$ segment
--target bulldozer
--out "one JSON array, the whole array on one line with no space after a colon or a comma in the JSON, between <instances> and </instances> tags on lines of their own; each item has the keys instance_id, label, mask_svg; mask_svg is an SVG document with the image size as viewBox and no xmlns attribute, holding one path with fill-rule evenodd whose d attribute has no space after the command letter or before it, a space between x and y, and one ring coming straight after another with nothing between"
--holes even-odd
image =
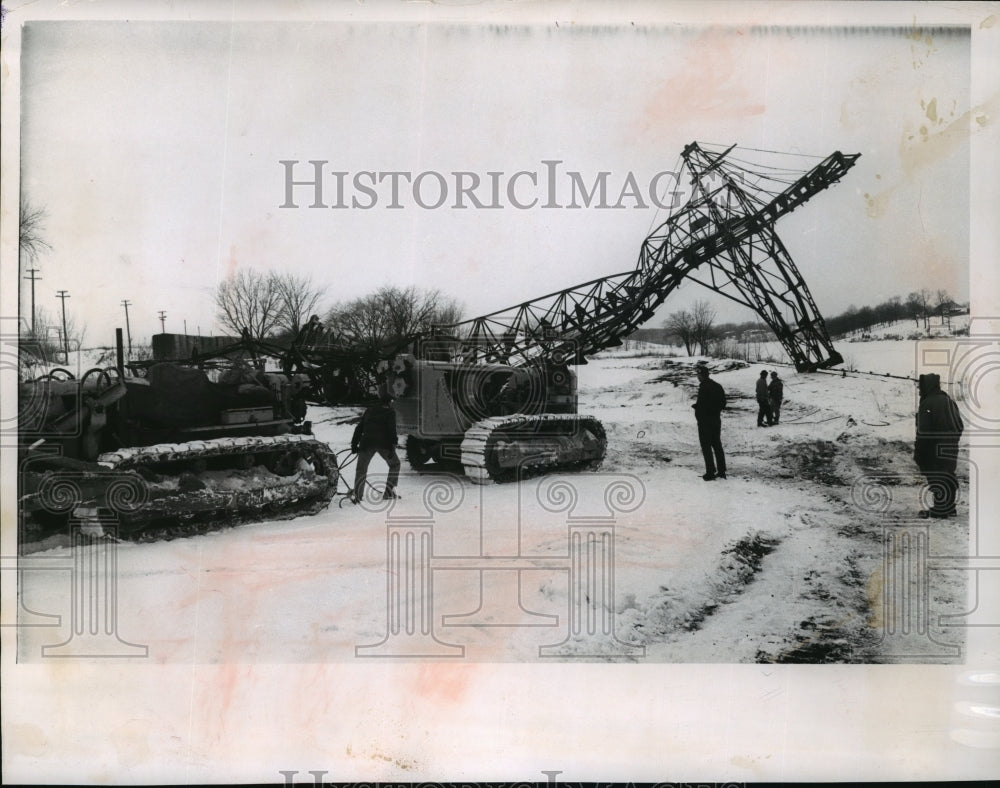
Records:
<instances>
[{"instance_id":1,"label":"bulldozer","mask_svg":"<svg viewBox=\"0 0 1000 788\"><path fill-rule=\"evenodd\" d=\"M224 361L209 365L206 358L131 366L126 373L119 336L117 366L90 369L77 379L66 369L55 369L35 379L19 383L19 499L23 542L64 527L68 519L114 523L120 537L142 539L162 538L264 519L286 519L323 510L336 494L339 475L335 454L311 434L311 423L305 419L308 375L268 371L246 361L244 342L215 354Z\"/></svg>"}]
</instances>

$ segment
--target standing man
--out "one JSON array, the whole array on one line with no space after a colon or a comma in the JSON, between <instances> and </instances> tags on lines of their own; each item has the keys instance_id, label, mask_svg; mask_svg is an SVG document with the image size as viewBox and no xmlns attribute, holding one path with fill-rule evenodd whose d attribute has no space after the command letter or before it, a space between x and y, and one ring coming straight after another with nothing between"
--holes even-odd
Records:
<instances>
[{"instance_id":1,"label":"standing man","mask_svg":"<svg viewBox=\"0 0 1000 788\"><path fill-rule=\"evenodd\" d=\"M958 443L964 427L957 405L940 387L940 377L936 374L919 375L918 388L920 398L916 418L916 434L914 460L925 477L933 497L932 508L920 512L921 517L944 518L954 515L958 486L956 474Z\"/></svg>"},{"instance_id":2,"label":"standing man","mask_svg":"<svg viewBox=\"0 0 1000 788\"><path fill-rule=\"evenodd\" d=\"M783 398L783 382L778 375L777 371L770 372L771 380L768 386L768 392L771 412L774 424L778 424L780 419L780 411Z\"/></svg>"},{"instance_id":3,"label":"standing man","mask_svg":"<svg viewBox=\"0 0 1000 788\"><path fill-rule=\"evenodd\" d=\"M706 470L702 478L707 482L716 478L727 478L725 457L721 442L721 411L726 407L726 399L724 391L720 384L710 379L707 367L700 364L697 369L699 384L696 401L693 406L698 426L699 441L703 452Z\"/></svg>"},{"instance_id":4,"label":"standing man","mask_svg":"<svg viewBox=\"0 0 1000 788\"><path fill-rule=\"evenodd\" d=\"M368 466L373 457L377 454L385 460L389 469L389 475L383 495L383 499L394 499L400 497L395 493L400 469L400 461L396 452L396 446L398 442L395 413L391 406L392 396L387 392L383 392L379 398L379 402L366 409L354 432L351 443L351 450L358 455L353 493L350 502L357 504L364 496Z\"/></svg>"},{"instance_id":5,"label":"standing man","mask_svg":"<svg viewBox=\"0 0 1000 788\"><path fill-rule=\"evenodd\" d=\"M767 371L762 370L756 384L756 399L759 407L757 419L757 426L761 427L765 426L765 418L767 426L773 425L773 417L771 409L768 390Z\"/></svg>"}]
</instances>

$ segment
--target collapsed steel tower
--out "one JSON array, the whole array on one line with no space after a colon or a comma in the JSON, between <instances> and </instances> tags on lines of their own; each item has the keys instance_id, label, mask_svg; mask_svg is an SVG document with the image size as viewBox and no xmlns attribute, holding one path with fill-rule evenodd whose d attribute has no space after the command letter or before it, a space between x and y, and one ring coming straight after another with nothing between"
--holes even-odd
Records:
<instances>
[{"instance_id":1,"label":"collapsed steel tower","mask_svg":"<svg viewBox=\"0 0 1000 788\"><path fill-rule=\"evenodd\" d=\"M463 322L439 327L422 344L421 356L463 363L496 363L519 367L554 358L577 364L586 363L586 356L619 344L652 316L669 294L685 280L696 282L754 310L776 335L799 372L839 365L843 360L831 342L823 320L803 278L774 229L778 219L842 178L861 155L835 152L807 170L751 163L731 155L737 146L713 153L708 144L693 142L685 147L681 157L691 179L692 193L688 201L644 240L636 269L590 281Z\"/></svg>"}]
</instances>

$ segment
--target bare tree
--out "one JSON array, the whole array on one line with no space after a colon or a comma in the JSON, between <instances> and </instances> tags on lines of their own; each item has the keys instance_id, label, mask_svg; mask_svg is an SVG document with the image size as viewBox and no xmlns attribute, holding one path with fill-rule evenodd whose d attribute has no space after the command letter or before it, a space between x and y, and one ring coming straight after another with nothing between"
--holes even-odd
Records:
<instances>
[{"instance_id":1,"label":"bare tree","mask_svg":"<svg viewBox=\"0 0 1000 788\"><path fill-rule=\"evenodd\" d=\"M278 291L281 309L278 323L280 327L295 336L311 315L320 311L320 304L326 292L326 287L315 285L311 276L300 276L290 273L274 276L274 285Z\"/></svg>"},{"instance_id":2,"label":"bare tree","mask_svg":"<svg viewBox=\"0 0 1000 788\"><path fill-rule=\"evenodd\" d=\"M716 311L707 301L699 300L692 305L691 316L693 333L692 340L699 346L701 355L707 355L709 342L714 338L713 327L716 315Z\"/></svg>"},{"instance_id":3,"label":"bare tree","mask_svg":"<svg viewBox=\"0 0 1000 788\"><path fill-rule=\"evenodd\" d=\"M924 289L910 293L907 298L907 306L916 322L918 317L923 319L925 329L929 328L929 320L931 305L931 295L929 291Z\"/></svg>"},{"instance_id":4,"label":"bare tree","mask_svg":"<svg viewBox=\"0 0 1000 788\"><path fill-rule=\"evenodd\" d=\"M269 335L279 326L282 315L282 300L277 278L273 275L266 275L252 269L243 269L220 282L215 297L218 319L223 326L239 336L245 327L253 338L261 339Z\"/></svg>"},{"instance_id":5,"label":"bare tree","mask_svg":"<svg viewBox=\"0 0 1000 788\"><path fill-rule=\"evenodd\" d=\"M33 206L27 200L23 200L20 205L19 216L19 253L27 263L34 263L41 252L52 248L44 239L42 234L46 212L44 208Z\"/></svg>"},{"instance_id":6,"label":"bare tree","mask_svg":"<svg viewBox=\"0 0 1000 788\"><path fill-rule=\"evenodd\" d=\"M334 306L328 313L325 322L336 339L350 345L368 348L377 348L384 344L387 338L387 326L384 313L374 296L369 296Z\"/></svg>"},{"instance_id":7,"label":"bare tree","mask_svg":"<svg viewBox=\"0 0 1000 788\"><path fill-rule=\"evenodd\" d=\"M906 298L904 305L907 317L914 319L915 325L919 327L919 323L921 315L921 307L918 292L910 292Z\"/></svg>"},{"instance_id":8,"label":"bare tree","mask_svg":"<svg viewBox=\"0 0 1000 788\"><path fill-rule=\"evenodd\" d=\"M448 297L443 297L440 301L435 312L434 319L434 323L442 325L448 325L457 323L463 319L464 313L464 307L455 299Z\"/></svg>"},{"instance_id":9,"label":"bare tree","mask_svg":"<svg viewBox=\"0 0 1000 788\"><path fill-rule=\"evenodd\" d=\"M445 296L438 290L424 291L412 286L407 288L383 287L374 293L347 303L335 306L327 315L327 325L344 340L351 344L373 349L427 331L431 325L456 322L461 319L462 308L455 300Z\"/></svg>"},{"instance_id":10,"label":"bare tree","mask_svg":"<svg viewBox=\"0 0 1000 788\"><path fill-rule=\"evenodd\" d=\"M949 330L951 325L950 314L950 310L954 307L954 302L946 290L938 289L935 294L934 299L934 305L943 326L947 324Z\"/></svg>"},{"instance_id":11,"label":"bare tree","mask_svg":"<svg viewBox=\"0 0 1000 788\"><path fill-rule=\"evenodd\" d=\"M63 326L61 314L54 313L43 307L39 306L36 311L36 328L34 334L29 334L29 346L34 349L35 353L47 357L55 358L68 345L71 350L82 347L87 333L87 325L77 320L73 312L67 312L65 325L67 341L63 340Z\"/></svg>"},{"instance_id":12,"label":"bare tree","mask_svg":"<svg viewBox=\"0 0 1000 788\"><path fill-rule=\"evenodd\" d=\"M673 313L664 321L663 325L667 332L668 336L675 339L683 344L688 355L692 355L692 350L695 343L695 337L694 318L692 314L686 310L682 310L678 312Z\"/></svg>"},{"instance_id":13,"label":"bare tree","mask_svg":"<svg viewBox=\"0 0 1000 788\"><path fill-rule=\"evenodd\" d=\"M412 286L404 289L392 288L383 288L377 292L376 296L384 306L388 319L390 334L401 337L427 331L432 324L447 324L461 319L462 308L454 299L444 296L439 289L423 291Z\"/></svg>"}]
</instances>

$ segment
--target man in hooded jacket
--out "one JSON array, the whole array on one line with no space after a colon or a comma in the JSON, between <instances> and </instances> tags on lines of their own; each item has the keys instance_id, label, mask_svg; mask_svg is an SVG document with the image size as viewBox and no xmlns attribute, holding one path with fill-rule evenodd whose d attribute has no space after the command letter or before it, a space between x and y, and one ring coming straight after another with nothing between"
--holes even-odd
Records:
<instances>
[{"instance_id":1,"label":"man in hooded jacket","mask_svg":"<svg viewBox=\"0 0 1000 788\"><path fill-rule=\"evenodd\" d=\"M956 474L958 443L964 427L957 405L940 387L940 377L936 374L923 374L918 379L919 402L916 418L916 433L914 460L926 479L933 497L932 508L919 512L922 517L944 518L955 514L955 504L958 488Z\"/></svg>"}]
</instances>

